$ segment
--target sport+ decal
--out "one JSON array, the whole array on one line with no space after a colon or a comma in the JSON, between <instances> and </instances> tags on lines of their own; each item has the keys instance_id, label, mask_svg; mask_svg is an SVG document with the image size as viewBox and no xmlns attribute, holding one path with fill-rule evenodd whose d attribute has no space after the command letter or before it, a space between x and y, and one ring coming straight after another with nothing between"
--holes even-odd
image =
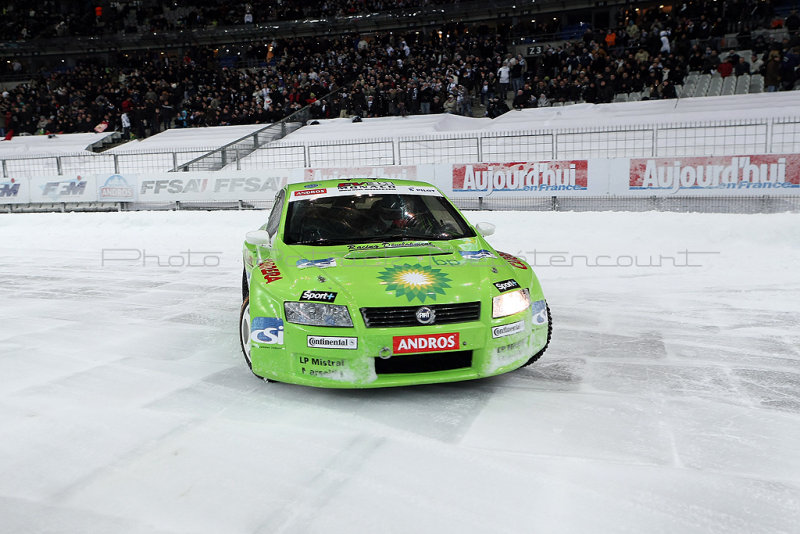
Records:
<instances>
[{"instance_id":1,"label":"sport+ decal","mask_svg":"<svg viewBox=\"0 0 800 534\"><path fill-rule=\"evenodd\" d=\"M493 284L501 293L515 289L520 288L519 284L516 280L512 279L502 281L498 282L494 282Z\"/></svg>"},{"instance_id":2,"label":"sport+ decal","mask_svg":"<svg viewBox=\"0 0 800 534\"><path fill-rule=\"evenodd\" d=\"M406 265L389 267L380 272L378 277L386 286L385 290L399 298L404 297L410 302L416 299L423 303L427 300L436 300L436 295L444 295L446 289L450 288L451 278L441 270L419 264Z\"/></svg>"},{"instance_id":3,"label":"sport+ decal","mask_svg":"<svg viewBox=\"0 0 800 534\"><path fill-rule=\"evenodd\" d=\"M301 301L334 302L336 297L338 293L336 292L320 291L304 290L299 299Z\"/></svg>"}]
</instances>

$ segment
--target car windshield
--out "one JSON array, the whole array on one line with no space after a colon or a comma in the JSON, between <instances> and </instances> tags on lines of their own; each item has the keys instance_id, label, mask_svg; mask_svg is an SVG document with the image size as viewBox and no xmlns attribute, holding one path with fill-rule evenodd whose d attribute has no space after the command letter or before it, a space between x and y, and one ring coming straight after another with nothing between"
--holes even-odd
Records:
<instances>
[{"instance_id":1,"label":"car windshield","mask_svg":"<svg viewBox=\"0 0 800 534\"><path fill-rule=\"evenodd\" d=\"M475 236L474 232L449 202L441 196L394 194L386 193L323 197L289 202L283 237L285 244L325 245L352 244L375 242L419 240L447 240Z\"/></svg>"}]
</instances>

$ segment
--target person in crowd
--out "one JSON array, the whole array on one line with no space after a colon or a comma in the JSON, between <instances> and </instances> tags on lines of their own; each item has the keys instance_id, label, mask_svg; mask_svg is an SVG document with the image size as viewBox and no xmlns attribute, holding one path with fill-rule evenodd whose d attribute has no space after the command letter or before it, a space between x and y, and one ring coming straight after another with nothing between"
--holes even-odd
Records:
<instances>
[{"instance_id":1,"label":"person in crowd","mask_svg":"<svg viewBox=\"0 0 800 534\"><path fill-rule=\"evenodd\" d=\"M529 97L522 89L519 89L516 94L513 100L512 107L516 110L520 110L528 107Z\"/></svg>"},{"instance_id":2,"label":"person in crowd","mask_svg":"<svg viewBox=\"0 0 800 534\"><path fill-rule=\"evenodd\" d=\"M510 71L507 59L497 70L498 90L499 95L504 101L507 97L507 93L510 81Z\"/></svg>"},{"instance_id":3,"label":"person in crowd","mask_svg":"<svg viewBox=\"0 0 800 534\"><path fill-rule=\"evenodd\" d=\"M123 123L138 139L172 127L200 127L227 124L266 123L280 120L309 104L314 117L407 115L448 112L471 115L473 98L487 109L486 116L502 114L509 85L513 90L513 108L572 101L610 102L616 94L658 86L659 97L666 98L688 70L727 73L728 66L719 63L719 26L750 31L772 20L770 12L758 13L744 26L722 14L738 6L727 0L707 14L693 1L670 13L654 8L621 8L618 21L607 30L587 31L580 40L546 48L540 56L526 58L508 51L505 40L491 29L481 26L401 35L383 32L325 38L285 38L225 47L228 55L219 54L217 48L190 47L173 57L145 51L129 53L105 65L89 57L69 70L52 70L31 76L32 81L3 92L0 103L6 129L28 134L42 130L42 116L48 130L63 132L91 131L106 120L110 129ZM790 89L794 83L800 55L793 50L796 41L775 42L760 34L753 41L754 59L730 63L731 74L763 73L769 90ZM286 13L305 14L317 8L334 17L341 13L334 2L295 12L296 0L286 0L278 5L250 4L255 25L288 6ZM247 12L245 7L231 15L206 12L198 5L196 15L186 19L186 28L216 20L218 24L242 24L232 18ZM48 13L46 5L37 15L56 18L51 29L69 37L82 28L62 13ZM170 31L170 18L146 7L149 24ZM123 20L106 8L100 18L103 30L121 27ZM48 29L27 23L30 38L48 34ZM25 61L15 60L0 67L10 73ZM15 21L15 9L6 10L8 25ZM777 60L764 51L775 49Z\"/></svg>"},{"instance_id":4,"label":"person in crowd","mask_svg":"<svg viewBox=\"0 0 800 534\"><path fill-rule=\"evenodd\" d=\"M781 79L780 77L781 63L781 53L777 50L773 50L769 52L769 57L765 67L764 81L766 92L774 92L778 90Z\"/></svg>"}]
</instances>

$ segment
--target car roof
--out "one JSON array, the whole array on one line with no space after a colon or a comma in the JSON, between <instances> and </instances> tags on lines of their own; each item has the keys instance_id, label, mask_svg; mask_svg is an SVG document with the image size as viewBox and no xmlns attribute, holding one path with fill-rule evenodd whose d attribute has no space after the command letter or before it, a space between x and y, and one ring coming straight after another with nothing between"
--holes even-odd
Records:
<instances>
[{"instance_id":1,"label":"car roof","mask_svg":"<svg viewBox=\"0 0 800 534\"><path fill-rule=\"evenodd\" d=\"M385 178L378 178L363 178L341 179L333 179L295 183L286 185L288 192L318 188L336 188L341 184L365 184L377 182L384 184L389 183L396 186L437 187L428 182L413 180L408 180Z\"/></svg>"}]
</instances>

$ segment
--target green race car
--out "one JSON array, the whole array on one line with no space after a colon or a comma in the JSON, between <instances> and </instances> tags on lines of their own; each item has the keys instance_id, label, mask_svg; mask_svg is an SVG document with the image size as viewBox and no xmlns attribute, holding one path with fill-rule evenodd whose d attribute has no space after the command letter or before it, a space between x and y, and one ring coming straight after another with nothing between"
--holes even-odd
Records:
<instances>
[{"instance_id":1,"label":"green race car","mask_svg":"<svg viewBox=\"0 0 800 534\"><path fill-rule=\"evenodd\" d=\"M255 375L267 380L330 388L368 388L459 381L502 374L537 360L547 348L551 333L550 313L537 278L528 264L513 256L494 250L483 237L494 232L492 224L480 223L473 227L437 188L426 182L390 180L336 180L289 185L279 192L265 226L248 234L244 245L243 300L240 316L240 341L247 364Z\"/></svg>"}]
</instances>

